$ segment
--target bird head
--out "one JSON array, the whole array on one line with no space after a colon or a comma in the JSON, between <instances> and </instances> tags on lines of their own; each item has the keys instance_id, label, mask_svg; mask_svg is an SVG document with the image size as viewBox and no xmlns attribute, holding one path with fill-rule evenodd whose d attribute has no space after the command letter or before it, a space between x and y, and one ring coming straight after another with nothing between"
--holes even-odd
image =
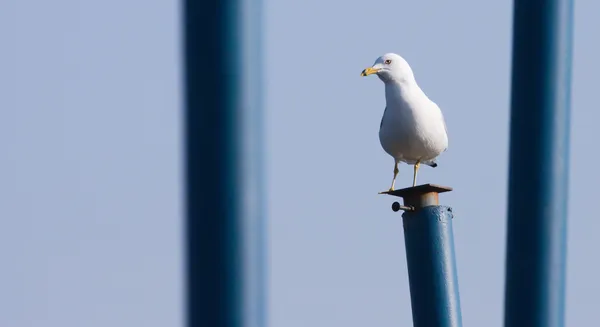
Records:
<instances>
[{"instance_id":1,"label":"bird head","mask_svg":"<svg viewBox=\"0 0 600 327\"><path fill-rule=\"evenodd\" d=\"M361 76L366 76L376 74L382 81L387 82L395 81L398 82L414 80L414 76L411 68L408 64L405 59L398 55L393 53L388 53L378 58L372 66L367 68L362 71Z\"/></svg>"}]
</instances>

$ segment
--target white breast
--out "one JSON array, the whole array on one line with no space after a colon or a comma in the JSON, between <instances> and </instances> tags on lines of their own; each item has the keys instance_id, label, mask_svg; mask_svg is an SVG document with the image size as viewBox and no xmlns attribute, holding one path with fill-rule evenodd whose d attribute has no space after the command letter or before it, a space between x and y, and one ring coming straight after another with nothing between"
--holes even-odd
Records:
<instances>
[{"instance_id":1,"label":"white breast","mask_svg":"<svg viewBox=\"0 0 600 327\"><path fill-rule=\"evenodd\" d=\"M425 162L434 159L448 147L448 140L443 116L438 106L433 102L415 85L417 89L408 90L399 89L399 85L386 85L386 98L387 106L383 116L379 134L380 141L383 149L395 159L412 164L418 160Z\"/></svg>"}]
</instances>

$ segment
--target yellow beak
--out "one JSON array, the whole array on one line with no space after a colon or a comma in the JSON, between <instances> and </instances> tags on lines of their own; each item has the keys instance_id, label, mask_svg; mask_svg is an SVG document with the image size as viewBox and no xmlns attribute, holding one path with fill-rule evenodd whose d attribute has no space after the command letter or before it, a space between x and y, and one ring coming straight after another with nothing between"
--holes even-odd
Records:
<instances>
[{"instance_id":1,"label":"yellow beak","mask_svg":"<svg viewBox=\"0 0 600 327\"><path fill-rule=\"evenodd\" d=\"M377 73L380 70L375 68L370 67L365 69L364 69L361 74L361 76L366 76Z\"/></svg>"}]
</instances>

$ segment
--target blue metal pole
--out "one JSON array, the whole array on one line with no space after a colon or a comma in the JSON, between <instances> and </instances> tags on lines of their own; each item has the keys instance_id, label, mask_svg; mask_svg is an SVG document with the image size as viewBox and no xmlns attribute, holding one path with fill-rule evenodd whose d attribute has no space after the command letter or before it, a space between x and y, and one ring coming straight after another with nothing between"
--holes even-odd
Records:
<instances>
[{"instance_id":1,"label":"blue metal pole","mask_svg":"<svg viewBox=\"0 0 600 327\"><path fill-rule=\"evenodd\" d=\"M261 37L259 0L184 0L185 116L186 245L187 327L264 327L264 223L262 170L261 81Z\"/></svg>"},{"instance_id":2,"label":"blue metal pole","mask_svg":"<svg viewBox=\"0 0 600 327\"><path fill-rule=\"evenodd\" d=\"M567 206L569 154L570 98L573 0L514 0L513 52L509 184L505 305L505 327L564 327L564 299L565 291Z\"/></svg>"},{"instance_id":3,"label":"blue metal pole","mask_svg":"<svg viewBox=\"0 0 600 327\"><path fill-rule=\"evenodd\" d=\"M415 187L388 192L388 194L403 197L405 213L403 215L403 221L412 310L414 327L462 327L457 273L455 259L452 225L453 216L451 208L439 205L438 194L452 189L435 185L426 184ZM396 201L392 208L396 211L402 208Z\"/></svg>"}]
</instances>

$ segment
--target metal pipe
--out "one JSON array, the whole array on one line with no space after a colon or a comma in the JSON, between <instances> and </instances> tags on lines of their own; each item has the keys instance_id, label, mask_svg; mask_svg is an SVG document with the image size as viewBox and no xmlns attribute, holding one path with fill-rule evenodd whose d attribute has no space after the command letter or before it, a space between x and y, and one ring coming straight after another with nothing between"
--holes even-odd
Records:
<instances>
[{"instance_id":1,"label":"metal pipe","mask_svg":"<svg viewBox=\"0 0 600 327\"><path fill-rule=\"evenodd\" d=\"M571 58L572 46L573 0L515 0L514 8L510 147L510 156L506 271L504 324L508 327L564 327L567 207L569 154Z\"/></svg>"},{"instance_id":2,"label":"metal pipe","mask_svg":"<svg viewBox=\"0 0 600 327\"><path fill-rule=\"evenodd\" d=\"M386 193L404 198L404 207L408 209L402 214L404 231L413 321L413 327L458 327L462 326L457 273L455 258L452 225L453 214L450 207L439 205L439 193L451 191L451 188L428 184L392 191ZM395 202L393 210L402 206Z\"/></svg>"},{"instance_id":3,"label":"metal pipe","mask_svg":"<svg viewBox=\"0 0 600 327\"><path fill-rule=\"evenodd\" d=\"M259 0L184 0L185 107L185 156L186 210L186 281L187 327L264 327L264 252L261 118L260 5Z\"/></svg>"}]
</instances>

